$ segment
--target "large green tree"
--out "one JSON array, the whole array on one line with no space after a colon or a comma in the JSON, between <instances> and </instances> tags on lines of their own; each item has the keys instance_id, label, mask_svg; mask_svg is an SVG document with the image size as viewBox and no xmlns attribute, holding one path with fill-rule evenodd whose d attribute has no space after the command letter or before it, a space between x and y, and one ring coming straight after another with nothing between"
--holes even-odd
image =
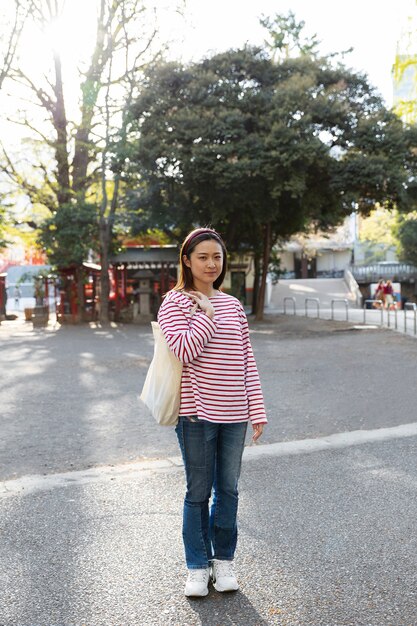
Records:
<instances>
[{"instance_id":1,"label":"large green tree","mask_svg":"<svg viewBox=\"0 0 417 626\"><path fill-rule=\"evenodd\" d=\"M146 85L133 106L128 176L134 188L129 204L159 227L181 235L195 225L210 223L223 232L232 250L245 248L253 250L256 268L262 270L256 309L258 318L262 317L267 272L273 244L313 225L319 228L333 226L355 209L366 215L379 201L387 206L406 204L404 157L407 148L401 124L385 107L364 76L352 73L339 63L307 53L275 62L268 53L258 48L247 47L223 53L187 66L173 63L155 65L147 75Z\"/></svg>"}]
</instances>

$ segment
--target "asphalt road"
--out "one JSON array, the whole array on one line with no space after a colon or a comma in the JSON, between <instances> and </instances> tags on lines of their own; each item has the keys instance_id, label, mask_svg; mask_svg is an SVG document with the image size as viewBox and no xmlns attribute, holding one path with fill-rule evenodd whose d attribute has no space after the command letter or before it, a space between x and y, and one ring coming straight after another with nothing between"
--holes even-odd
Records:
<instances>
[{"instance_id":1,"label":"asphalt road","mask_svg":"<svg viewBox=\"0 0 417 626\"><path fill-rule=\"evenodd\" d=\"M240 508L240 537L236 563L242 590L235 594L218 594L214 590L203 600L188 600L183 596L184 568L181 538L181 514L184 485L182 468L151 461L141 465L136 461L179 455L172 430L156 427L136 399L151 353L151 335L145 327L127 326L107 329L69 328L34 331L23 325L0 325L1 408L0 557L0 626L264 626L417 626L417 498L416 436L402 434L394 427L415 421L416 340L383 330L354 331L348 324L280 317L252 326L252 339L263 383L270 421L263 445L243 461ZM368 443L353 446L348 434L343 448L336 448L330 436L327 450L306 453L301 444L289 456L277 442L289 442L358 430L371 429ZM379 442L372 436L388 426L392 439Z\"/></svg>"},{"instance_id":2,"label":"asphalt road","mask_svg":"<svg viewBox=\"0 0 417 626\"><path fill-rule=\"evenodd\" d=\"M206 599L192 600L183 597L184 571L180 527L184 484L181 470L131 472L123 476L84 484L76 480L65 486L0 499L0 531L1 593L0 622L3 626L230 626L339 626L410 626L416 624L417 556L416 437L387 442L287 457L261 457L243 463L240 512L240 536L236 564L242 590L235 594L219 594L212 589Z\"/></svg>"},{"instance_id":3,"label":"asphalt road","mask_svg":"<svg viewBox=\"0 0 417 626\"><path fill-rule=\"evenodd\" d=\"M152 338L148 326L120 326L115 328L63 327L58 330L32 330L32 326L4 321L0 327L0 403L2 435L0 445L0 479L15 478L23 475L72 470L179 454L173 429L157 427L138 399L152 352ZM415 419L415 390L417 385L417 340L386 330L353 330L351 324L278 316L268 318L265 323L251 325L251 337L259 368L270 422L263 438L264 443L308 438L365 428L375 428L411 422Z\"/></svg>"}]
</instances>

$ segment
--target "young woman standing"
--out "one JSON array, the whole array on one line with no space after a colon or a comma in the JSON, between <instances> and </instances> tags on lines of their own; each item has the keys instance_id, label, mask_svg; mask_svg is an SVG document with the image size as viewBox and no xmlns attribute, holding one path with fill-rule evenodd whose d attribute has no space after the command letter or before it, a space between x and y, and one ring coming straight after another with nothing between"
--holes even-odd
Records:
<instances>
[{"instance_id":1,"label":"young woman standing","mask_svg":"<svg viewBox=\"0 0 417 626\"><path fill-rule=\"evenodd\" d=\"M266 417L259 377L250 342L246 315L240 302L232 296L219 291L226 272L227 260L226 248L219 234L211 229L196 229L187 236L181 248L179 280L173 290L166 295L158 314L158 320L169 347L183 364L180 415L176 431L184 463L187 483L183 515L183 537L186 561L189 573L185 588L185 596L207 596L210 574L216 591L231 591L239 589L233 567L233 560L237 541L238 482L248 420L252 425L254 442L261 436ZM209 512L209 500L212 494L212 504Z\"/></svg>"}]
</instances>

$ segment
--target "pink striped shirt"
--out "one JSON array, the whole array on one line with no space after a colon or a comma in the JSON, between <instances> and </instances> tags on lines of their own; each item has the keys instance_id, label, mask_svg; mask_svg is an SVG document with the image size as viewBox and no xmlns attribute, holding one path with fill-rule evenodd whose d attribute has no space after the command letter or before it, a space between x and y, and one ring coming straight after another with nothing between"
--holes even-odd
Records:
<instances>
[{"instance_id":1,"label":"pink striped shirt","mask_svg":"<svg viewBox=\"0 0 417 626\"><path fill-rule=\"evenodd\" d=\"M247 319L243 307L237 299L230 295L220 292L210 299L215 311L213 321L199 309L192 315L192 301L181 292L170 291L165 298L158 313L158 322L170 348L183 365L183 371L181 385L181 396L180 415L189 416L196 415L201 419L219 423L244 422L250 419L253 424L267 422L259 376L250 341Z\"/></svg>"}]
</instances>

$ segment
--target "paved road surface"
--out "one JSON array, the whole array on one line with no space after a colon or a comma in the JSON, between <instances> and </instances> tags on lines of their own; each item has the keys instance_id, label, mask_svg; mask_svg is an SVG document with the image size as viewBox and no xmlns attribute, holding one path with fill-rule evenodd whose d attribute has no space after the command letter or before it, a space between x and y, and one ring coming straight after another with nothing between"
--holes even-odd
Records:
<instances>
[{"instance_id":1,"label":"paved road surface","mask_svg":"<svg viewBox=\"0 0 417 626\"><path fill-rule=\"evenodd\" d=\"M417 344L414 339L384 330L354 331L351 325L298 318L272 317L262 324L252 324L252 339L262 377L270 420L264 443L246 452L241 483L240 540L237 561L241 592L224 596L212 590L207 598L196 602L183 598L184 570L180 529L183 476L172 431L156 427L135 400L140 388L151 352L151 337L146 327L123 326L107 329L69 328L32 331L29 325L4 323L0 327L0 364L2 375L0 394L2 434L0 500L0 626L231 626L285 625L290 626L416 626L417 531L415 401ZM365 443L357 444L356 429L367 430Z\"/></svg>"}]
</instances>

